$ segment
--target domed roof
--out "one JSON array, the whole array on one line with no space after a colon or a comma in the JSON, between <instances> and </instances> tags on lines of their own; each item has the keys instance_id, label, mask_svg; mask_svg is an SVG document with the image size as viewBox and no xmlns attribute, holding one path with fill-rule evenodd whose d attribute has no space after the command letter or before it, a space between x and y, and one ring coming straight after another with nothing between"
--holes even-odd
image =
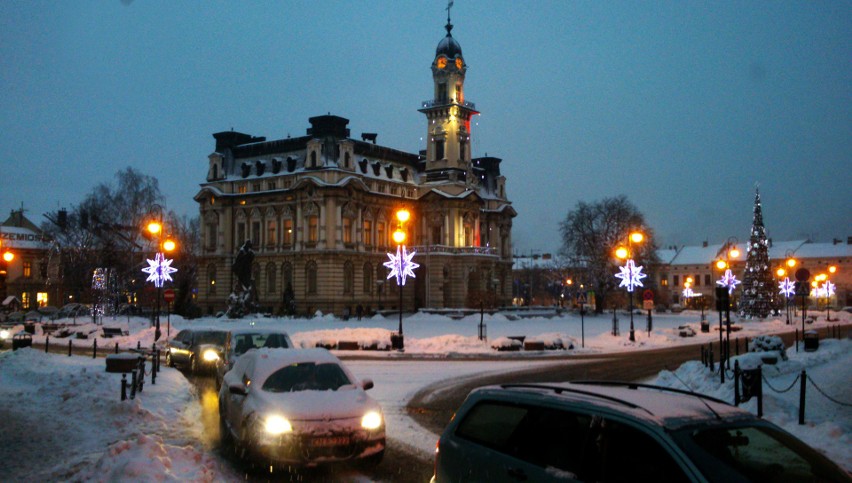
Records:
<instances>
[{"instance_id":1,"label":"domed roof","mask_svg":"<svg viewBox=\"0 0 852 483\"><path fill-rule=\"evenodd\" d=\"M451 59L462 55L462 50L460 44L452 37L451 32L453 26L448 22L445 28L447 29L447 34L439 43L436 49L436 57L440 55L444 55Z\"/></svg>"}]
</instances>

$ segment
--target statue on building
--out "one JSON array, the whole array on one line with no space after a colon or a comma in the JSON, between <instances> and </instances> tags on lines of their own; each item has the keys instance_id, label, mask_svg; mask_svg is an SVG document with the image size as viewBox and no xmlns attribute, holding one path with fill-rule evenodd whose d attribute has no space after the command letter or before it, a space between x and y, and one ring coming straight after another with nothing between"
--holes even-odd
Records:
<instances>
[{"instance_id":1,"label":"statue on building","mask_svg":"<svg viewBox=\"0 0 852 483\"><path fill-rule=\"evenodd\" d=\"M252 278L252 268L254 257L254 253L251 240L247 240L240 248L232 265L232 270L237 279L234 290L228 297L228 308L226 315L230 318L240 318L250 312L256 307L253 299L254 286L254 282Z\"/></svg>"}]
</instances>

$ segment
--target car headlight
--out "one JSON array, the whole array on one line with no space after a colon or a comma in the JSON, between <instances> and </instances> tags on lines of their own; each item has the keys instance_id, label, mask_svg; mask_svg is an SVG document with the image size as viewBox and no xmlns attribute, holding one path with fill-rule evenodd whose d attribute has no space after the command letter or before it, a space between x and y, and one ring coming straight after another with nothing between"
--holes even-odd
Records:
<instances>
[{"instance_id":1,"label":"car headlight","mask_svg":"<svg viewBox=\"0 0 852 483\"><path fill-rule=\"evenodd\" d=\"M217 361L220 358L218 353L214 350L212 349L208 349L204 351L202 356L204 361L211 362Z\"/></svg>"},{"instance_id":2,"label":"car headlight","mask_svg":"<svg viewBox=\"0 0 852 483\"><path fill-rule=\"evenodd\" d=\"M363 417L361 421L361 425L364 429L373 430L380 428L382 426L383 420L382 416L379 412L371 411L366 413Z\"/></svg>"},{"instance_id":3,"label":"car headlight","mask_svg":"<svg viewBox=\"0 0 852 483\"><path fill-rule=\"evenodd\" d=\"M5 330L0 330L0 339L2 339L4 340L9 338L10 337L10 333L9 331L4 329Z\"/></svg>"},{"instance_id":4,"label":"car headlight","mask_svg":"<svg viewBox=\"0 0 852 483\"><path fill-rule=\"evenodd\" d=\"M292 426L286 418L277 415L273 415L266 418L264 425L265 432L272 435L277 435L292 432Z\"/></svg>"}]
</instances>

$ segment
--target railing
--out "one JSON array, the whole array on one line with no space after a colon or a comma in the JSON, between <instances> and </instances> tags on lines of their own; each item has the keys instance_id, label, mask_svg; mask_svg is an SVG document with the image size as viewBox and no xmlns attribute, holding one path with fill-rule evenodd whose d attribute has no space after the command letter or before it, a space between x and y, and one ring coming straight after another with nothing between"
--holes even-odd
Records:
<instances>
[{"instance_id":1,"label":"railing","mask_svg":"<svg viewBox=\"0 0 852 483\"><path fill-rule=\"evenodd\" d=\"M474 110L476 109L475 103L466 101L460 102L462 103L457 102L453 99L443 100L436 99L432 100L427 100L422 102L422 108L429 108L437 106L450 105L455 104Z\"/></svg>"},{"instance_id":2,"label":"railing","mask_svg":"<svg viewBox=\"0 0 852 483\"><path fill-rule=\"evenodd\" d=\"M430 253L451 254L464 254L487 255L493 256L498 254L495 247L454 247L442 245L428 245L424 246L419 246L409 247L410 249L422 254Z\"/></svg>"}]
</instances>

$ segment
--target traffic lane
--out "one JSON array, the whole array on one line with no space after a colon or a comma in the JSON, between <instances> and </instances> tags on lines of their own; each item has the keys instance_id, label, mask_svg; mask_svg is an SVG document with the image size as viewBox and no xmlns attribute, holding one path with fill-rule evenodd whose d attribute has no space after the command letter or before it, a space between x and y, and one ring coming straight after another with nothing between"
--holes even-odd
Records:
<instances>
[{"instance_id":1,"label":"traffic lane","mask_svg":"<svg viewBox=\"0 0 852 483\"><path fill-rule=\"evenodd\" d=\"M218 395L214 377L205 375L195 375L184 372L185 376L195 386L201 409L201 420L203 428L201 442L206 450L220 458L220 466L232 472L233 481L239 480L257 482L273 479L285 479L289 481L313 481L358 482L369 481L410 483L428 481L433 472L433 461L428 457L412 450L392 439L388 439L384 460L373 469L362 469L344 464L337 464L312 468L283 467L271 469L239 459L231 447L223 447L219 428Z\"/></svg>"}]
</instances>

